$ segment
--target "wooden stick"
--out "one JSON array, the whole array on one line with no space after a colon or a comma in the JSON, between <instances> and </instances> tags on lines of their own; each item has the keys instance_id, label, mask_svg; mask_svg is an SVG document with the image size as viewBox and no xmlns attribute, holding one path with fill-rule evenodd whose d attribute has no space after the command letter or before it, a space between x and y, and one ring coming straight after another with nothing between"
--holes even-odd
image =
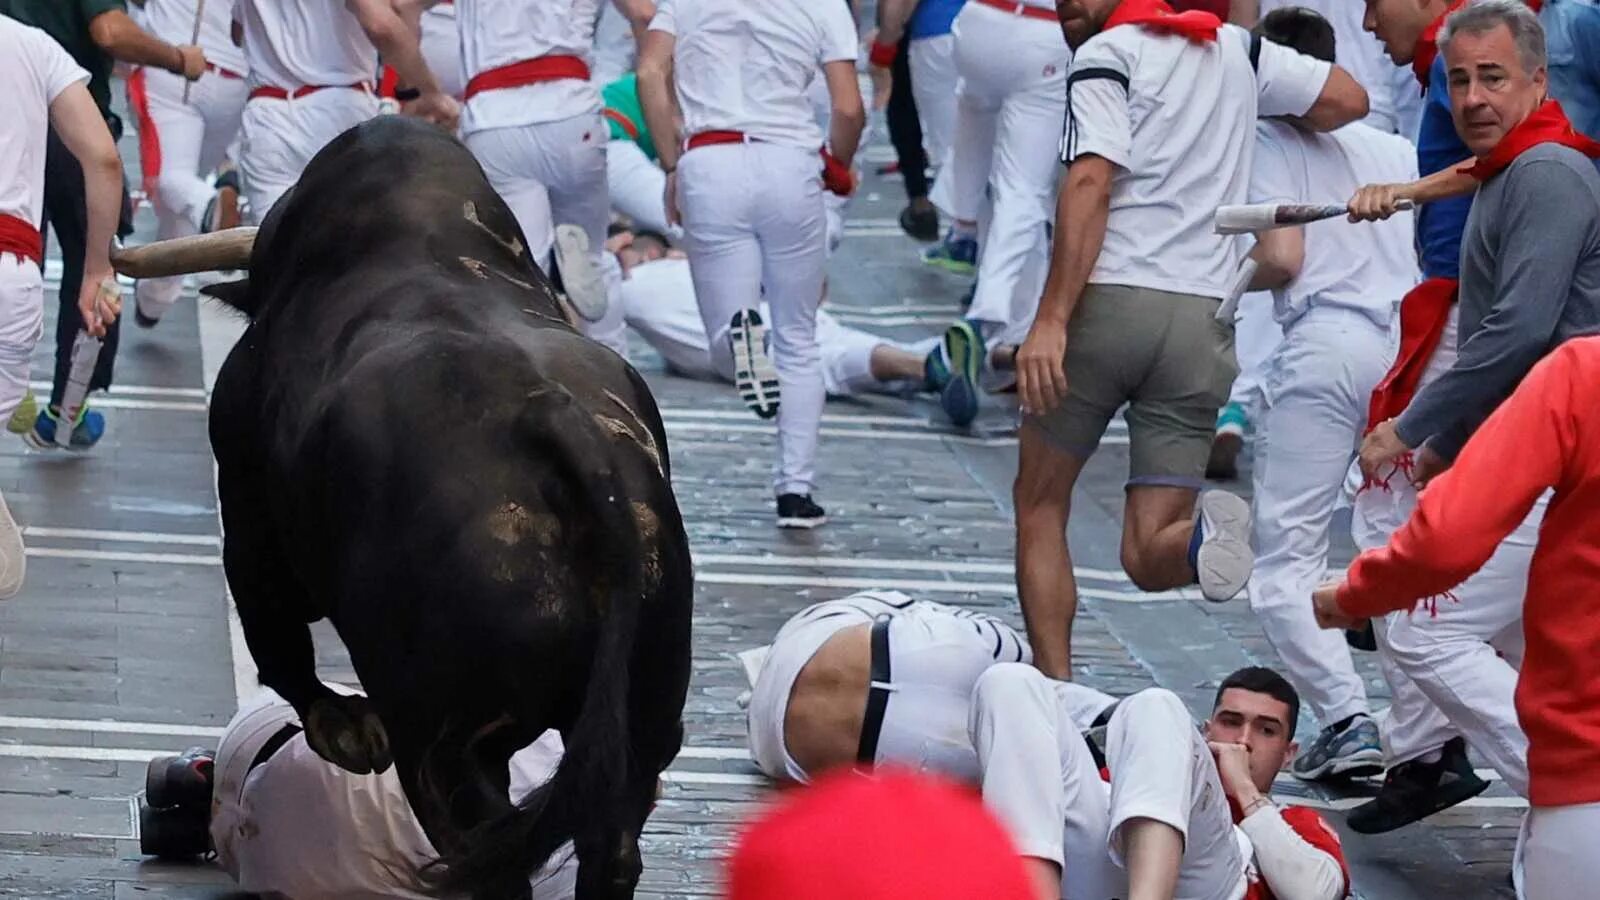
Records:
<instances>
[{"instance_id":1,"label":"wooden stick","mask_svg":"<svg viewBox=\"0 0 1600 900\"><path fill-rule=\"evenodd\" d=\"M190 45L197 45L202 25L206 0L197 0L195 18ZM183 90L182 101L186 106L189 102L190 89L193 82L188 80L185 72L185 82Z\"/></svg>"}]
</instances>

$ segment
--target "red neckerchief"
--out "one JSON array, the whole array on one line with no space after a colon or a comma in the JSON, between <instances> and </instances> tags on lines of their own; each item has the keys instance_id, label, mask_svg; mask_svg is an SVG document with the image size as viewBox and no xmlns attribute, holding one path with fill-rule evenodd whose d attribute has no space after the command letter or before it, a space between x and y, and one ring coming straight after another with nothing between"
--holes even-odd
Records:
<instances>
[{"instance_id":1,"label":"red neckerchief","mask_svg":"<svg viewBox=\"0 0 1600 900\"><path fill-rule=\"evenodd\" d=\"M1467 0L1456 0L1425 29L1415 46L1412 65L1414 73L1424 92L1428 91L1432 66L1437 56L1437 36L1448 17L1466 4ZM1543 0L1526 0L1527 5L1536 13L1540 11Z\"/></svg>"},{"instance_id":2,"label":"red neckerchief","mask_svg":"<svg viewBox=\"0 0 1600 900\"><path fill-rule=\"evenodd\" d=\"M1443 336L1451 308L1457 302L1459 282L1455 279L1435 277L1425 280L1414 287L1403 298L1400 308L1400 342L1394 364L1371 393L1366 434L1382 423L1399 416L1410 403L1420 384L1420 380ZM1409 453L1397 462L1394 470L1381 479L1365 478L1361 490L1377 487L1387 490L1396 471L1409 476L1412 464Z\"/></svg>"},{"instance_id":3,"label":"red neckerchief","mask_svg":"<svg viewBox=\"0 0 1600 900\"><path fill-rule=\"evenodd\" d=\"M1129 24L1137 25L1153 31L1180 35L1196 42L1214 42L1222 22L1220 18L1212 13L1199 10L1190 10L1180 13L1176 12L1163 0L1123 0L1107 19L1103 29Z\"/></svg>"},{"instance_id":4,"label":"red neckerchief","mask_svg":"<svg viewBox=\"0 0 1600 900\"><path fill-rule=\"evenodd\" d=\"M1540 144L1553 143L1572 148L1591 158L1600 158L1600 143L1576 132L1557 101L1547 100L1525 119L1506 133L1490 152L1462 171L1480 181L1486 181L1502 171L1524 152Z\"/></svg>"}]
</instances>

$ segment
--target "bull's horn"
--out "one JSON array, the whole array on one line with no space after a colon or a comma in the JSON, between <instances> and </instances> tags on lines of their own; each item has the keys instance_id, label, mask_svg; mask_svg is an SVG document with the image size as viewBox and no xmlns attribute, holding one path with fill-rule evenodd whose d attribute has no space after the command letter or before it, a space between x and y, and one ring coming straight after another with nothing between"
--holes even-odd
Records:
<instances>
[{"instance_id":1,"label":"bull's horn","mask_svg":"<svg viewBox=\"0 0 1600 900\"><path fill-rule=\"evenodd\" d=\"M247 268L257 231L257 227L238 227L212 233L160 241L132 248L114 250L111 255L112 267L121 274L134 278L152 278L202 272L243 269Z\"/></svg>"}]
</instances>

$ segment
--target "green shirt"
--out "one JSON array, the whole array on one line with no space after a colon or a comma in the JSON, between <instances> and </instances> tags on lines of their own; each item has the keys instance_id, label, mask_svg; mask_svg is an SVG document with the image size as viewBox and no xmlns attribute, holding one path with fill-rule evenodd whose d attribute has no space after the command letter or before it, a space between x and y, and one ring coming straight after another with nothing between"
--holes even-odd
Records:
<instances>
[{"instance_id":1,"label":"green shirt","mask_svg":"<svg viewBox=\"0 0 1600 900\"><path fill-rule=\"evenodd\" d=\"M102 14L113 11L126 12L125 0L0 0L0 11L22 22L39 28L56 40L90 76L89 91L103 114L110 120L110 80L114 61L92 41L90 34L90 22Z\"/></svg>"},{"instance_id":2,"label":"green shirt","mask_svg":"<svg viewBox=\"0 0 1600 900\"><path fill-rule=\"evenodd\" d=\"M637 144L649 159L655 160L657 156L652 136L648 128L637 93L636 75L630 72L601 89L611 140L630 140ZM627 121L632 127L633 134L619 122L619 118Z\"/></svg>"}]
</instances>

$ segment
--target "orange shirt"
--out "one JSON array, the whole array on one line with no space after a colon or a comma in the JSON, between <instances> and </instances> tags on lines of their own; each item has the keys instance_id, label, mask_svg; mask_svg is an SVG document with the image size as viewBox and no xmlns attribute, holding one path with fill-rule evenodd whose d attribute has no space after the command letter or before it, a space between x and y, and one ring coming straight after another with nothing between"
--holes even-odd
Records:
<instances>
[{"instance_id":1,"label":"orange shirt","mask_svg":"<svg viewBox=\"0 0 1600 900\"><path fill-rule=\"evenodd\" d=\"M1385 547L1363 553L1352 565L1336 599L1346 614L1368 617L1413 607L1418 600L1443 594L1478 570L1548 488L1554 488L1531 564L1524 606L1525 659L1516 694L1518 717L1529 738L1530 802L1538 807L1600 802L1600 401L1600 336L1570 339L1539 363L1469 441L1455 464L1422 492L1416 511Z\"/></svg>"}]
</instances>

